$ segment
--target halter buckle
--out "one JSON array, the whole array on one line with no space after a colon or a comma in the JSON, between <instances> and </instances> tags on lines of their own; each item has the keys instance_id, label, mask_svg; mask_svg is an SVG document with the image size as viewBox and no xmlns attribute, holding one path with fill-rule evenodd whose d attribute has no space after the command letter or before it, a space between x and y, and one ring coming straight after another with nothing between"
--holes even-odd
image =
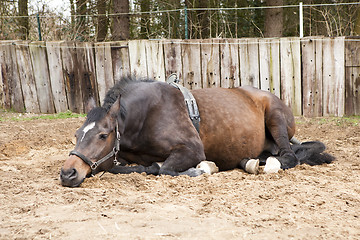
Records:
<instances>
[{"instance_id":1,"label":"halter buckle","mask_svg":"<svg viewBox=\"0 0 360 240\"><path fill-rule=\"evenodd\" d=\"M94 170L98 167L98 163L96 162L95 162L89 167L93 170Z\"/></svg>"}]
</instances>

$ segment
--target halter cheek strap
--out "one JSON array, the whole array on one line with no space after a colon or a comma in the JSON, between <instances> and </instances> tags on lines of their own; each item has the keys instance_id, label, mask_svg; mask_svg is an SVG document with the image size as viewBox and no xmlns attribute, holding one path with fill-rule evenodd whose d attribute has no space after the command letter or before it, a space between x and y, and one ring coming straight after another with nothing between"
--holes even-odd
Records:
<instances>
[{"instance_id":1,"label":"halter cheek strap","mask_svg":"<svg viewBox=\"0 0 360 240\"><path fill-rule=\"evenodd\" d=\"M106 155L102 158L95 162L93 162L88 158L86 156L79 152L74 150L69 153L69 156L74 155L78 157L84 162L88 165L90 166L92 173L93 176L98 166L112 157L115 156L114 163L114 164L118 164L118 162L116 158L117 153L120 151L120 134L118 130L118 123L115 128L116 136L115 143L113 149Z\"/></svg>"}]
</instances>

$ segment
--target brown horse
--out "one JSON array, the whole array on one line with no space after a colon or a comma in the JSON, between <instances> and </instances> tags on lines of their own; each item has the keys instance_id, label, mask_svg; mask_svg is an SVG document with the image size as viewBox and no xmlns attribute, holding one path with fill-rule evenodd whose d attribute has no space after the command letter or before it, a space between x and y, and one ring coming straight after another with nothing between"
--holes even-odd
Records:
<instances>
[{"instance_id":1,"label":"brown horse","mask_svg":"<svg viewBox=\"0 0 360 240\"><path fill-rule=\"evenodd\" d=\"M149 174L166 174L174 176L181 175L197 176L205 172L201 169L194 167L205 160L214 162L222 170L227 170L239 167L250 173L257 173L259 161L252 158L261 158L260 163L266 163L265 169L270 172L280 168L285 169L294 167L299 164L306 163L313 165L331 162L334 158L328 154L322 153L325 147L321 142L311 142L291 145L289 140L295 134L295 122L291 111L281 100L271 93L249 87L234 88L230 89L216 88L193 90L192 93L197 102L201 118L199 134L189 117L182 93L177 89L166 83L128 77L122 79L107 93L102 107L97 107L92 99L87 105L88 116L84 124L76 133L77 142L75 147L61 169L60 177L62 186L75 187L81 185L85 178L102 171L116 173L145 172ZM138 166L127 166L128 163L134 163Z\"/></svg>"}]
</instances>

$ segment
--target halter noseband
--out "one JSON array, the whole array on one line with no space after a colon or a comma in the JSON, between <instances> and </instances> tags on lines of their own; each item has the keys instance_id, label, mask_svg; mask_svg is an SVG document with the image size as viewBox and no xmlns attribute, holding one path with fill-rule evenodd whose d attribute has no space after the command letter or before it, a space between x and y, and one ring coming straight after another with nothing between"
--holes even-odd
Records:
<instances>
[{"instance_id":1,"label":"halter noseband","mask_svg":"<svg viewBox=\"0 0 360 240\"><path fill-rule=\"evenodd\" d=\"M78 157L85 163L90 166L92 174L93 175L95 175L95 171L99 165L106 161L115 155L114 164L118 164L118 162L116 156L117 154L120 150L120 134L118 130L118 124L116 124L115 130L116 134L115 143L113 149L107 155L95 162L93 162L88 158L86 156L79 152L74 150L69 153L69 156L74 155Z\"/></svg>"}]
</instances>

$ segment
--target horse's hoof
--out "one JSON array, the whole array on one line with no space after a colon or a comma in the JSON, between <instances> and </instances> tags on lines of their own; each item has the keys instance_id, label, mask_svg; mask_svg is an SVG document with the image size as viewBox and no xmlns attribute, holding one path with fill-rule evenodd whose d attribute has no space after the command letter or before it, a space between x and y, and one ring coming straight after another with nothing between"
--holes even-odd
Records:
<instances>
[{"instance_id":1,"label":"horse's hoof","mask_svg":"<svg viewBox=\"0 0 360 240\"><path fill-rule=\"evenodd\" d=\"M281 168L281 164L279 160L274 157L268 157L266 161L265 167L264 170L265 173L277 173Z\"/></svg>"},{"instance_id":2,"label":"horse's hoof","mask_svg":"<svg viewBox=\"0 0 360 240\"><path fill-rule=\"evenodd\" d=\"M183 172L180 172L179 175L186 175L192 177L196 177L201 175L205 173L202 169L196 168L191 168Z\"/></svg>"},{"instance_id":3,"label":"horse's hoof","mask_svg":"<svg viewBox=\"0 0 360 240\"><path fill-rule=\"evenodd\" d=\"M245 170L247 173L254 174L258 174L259 170L259 159L251 159L249 160L248 160L245 166Z\"/></svg>"},{"instance_id":4,"label":"horse's hoof","mask_svg":"<svg viewBox=\"0 0 360 240\"><path fill-rule=\"evenodd\" d=\"M208 161L203 161L199 163L196 168L203 170L204 172L210 174L211 176L211 174L219 172L219 169L214 162Z\"/></svg>"}]
</instances>

